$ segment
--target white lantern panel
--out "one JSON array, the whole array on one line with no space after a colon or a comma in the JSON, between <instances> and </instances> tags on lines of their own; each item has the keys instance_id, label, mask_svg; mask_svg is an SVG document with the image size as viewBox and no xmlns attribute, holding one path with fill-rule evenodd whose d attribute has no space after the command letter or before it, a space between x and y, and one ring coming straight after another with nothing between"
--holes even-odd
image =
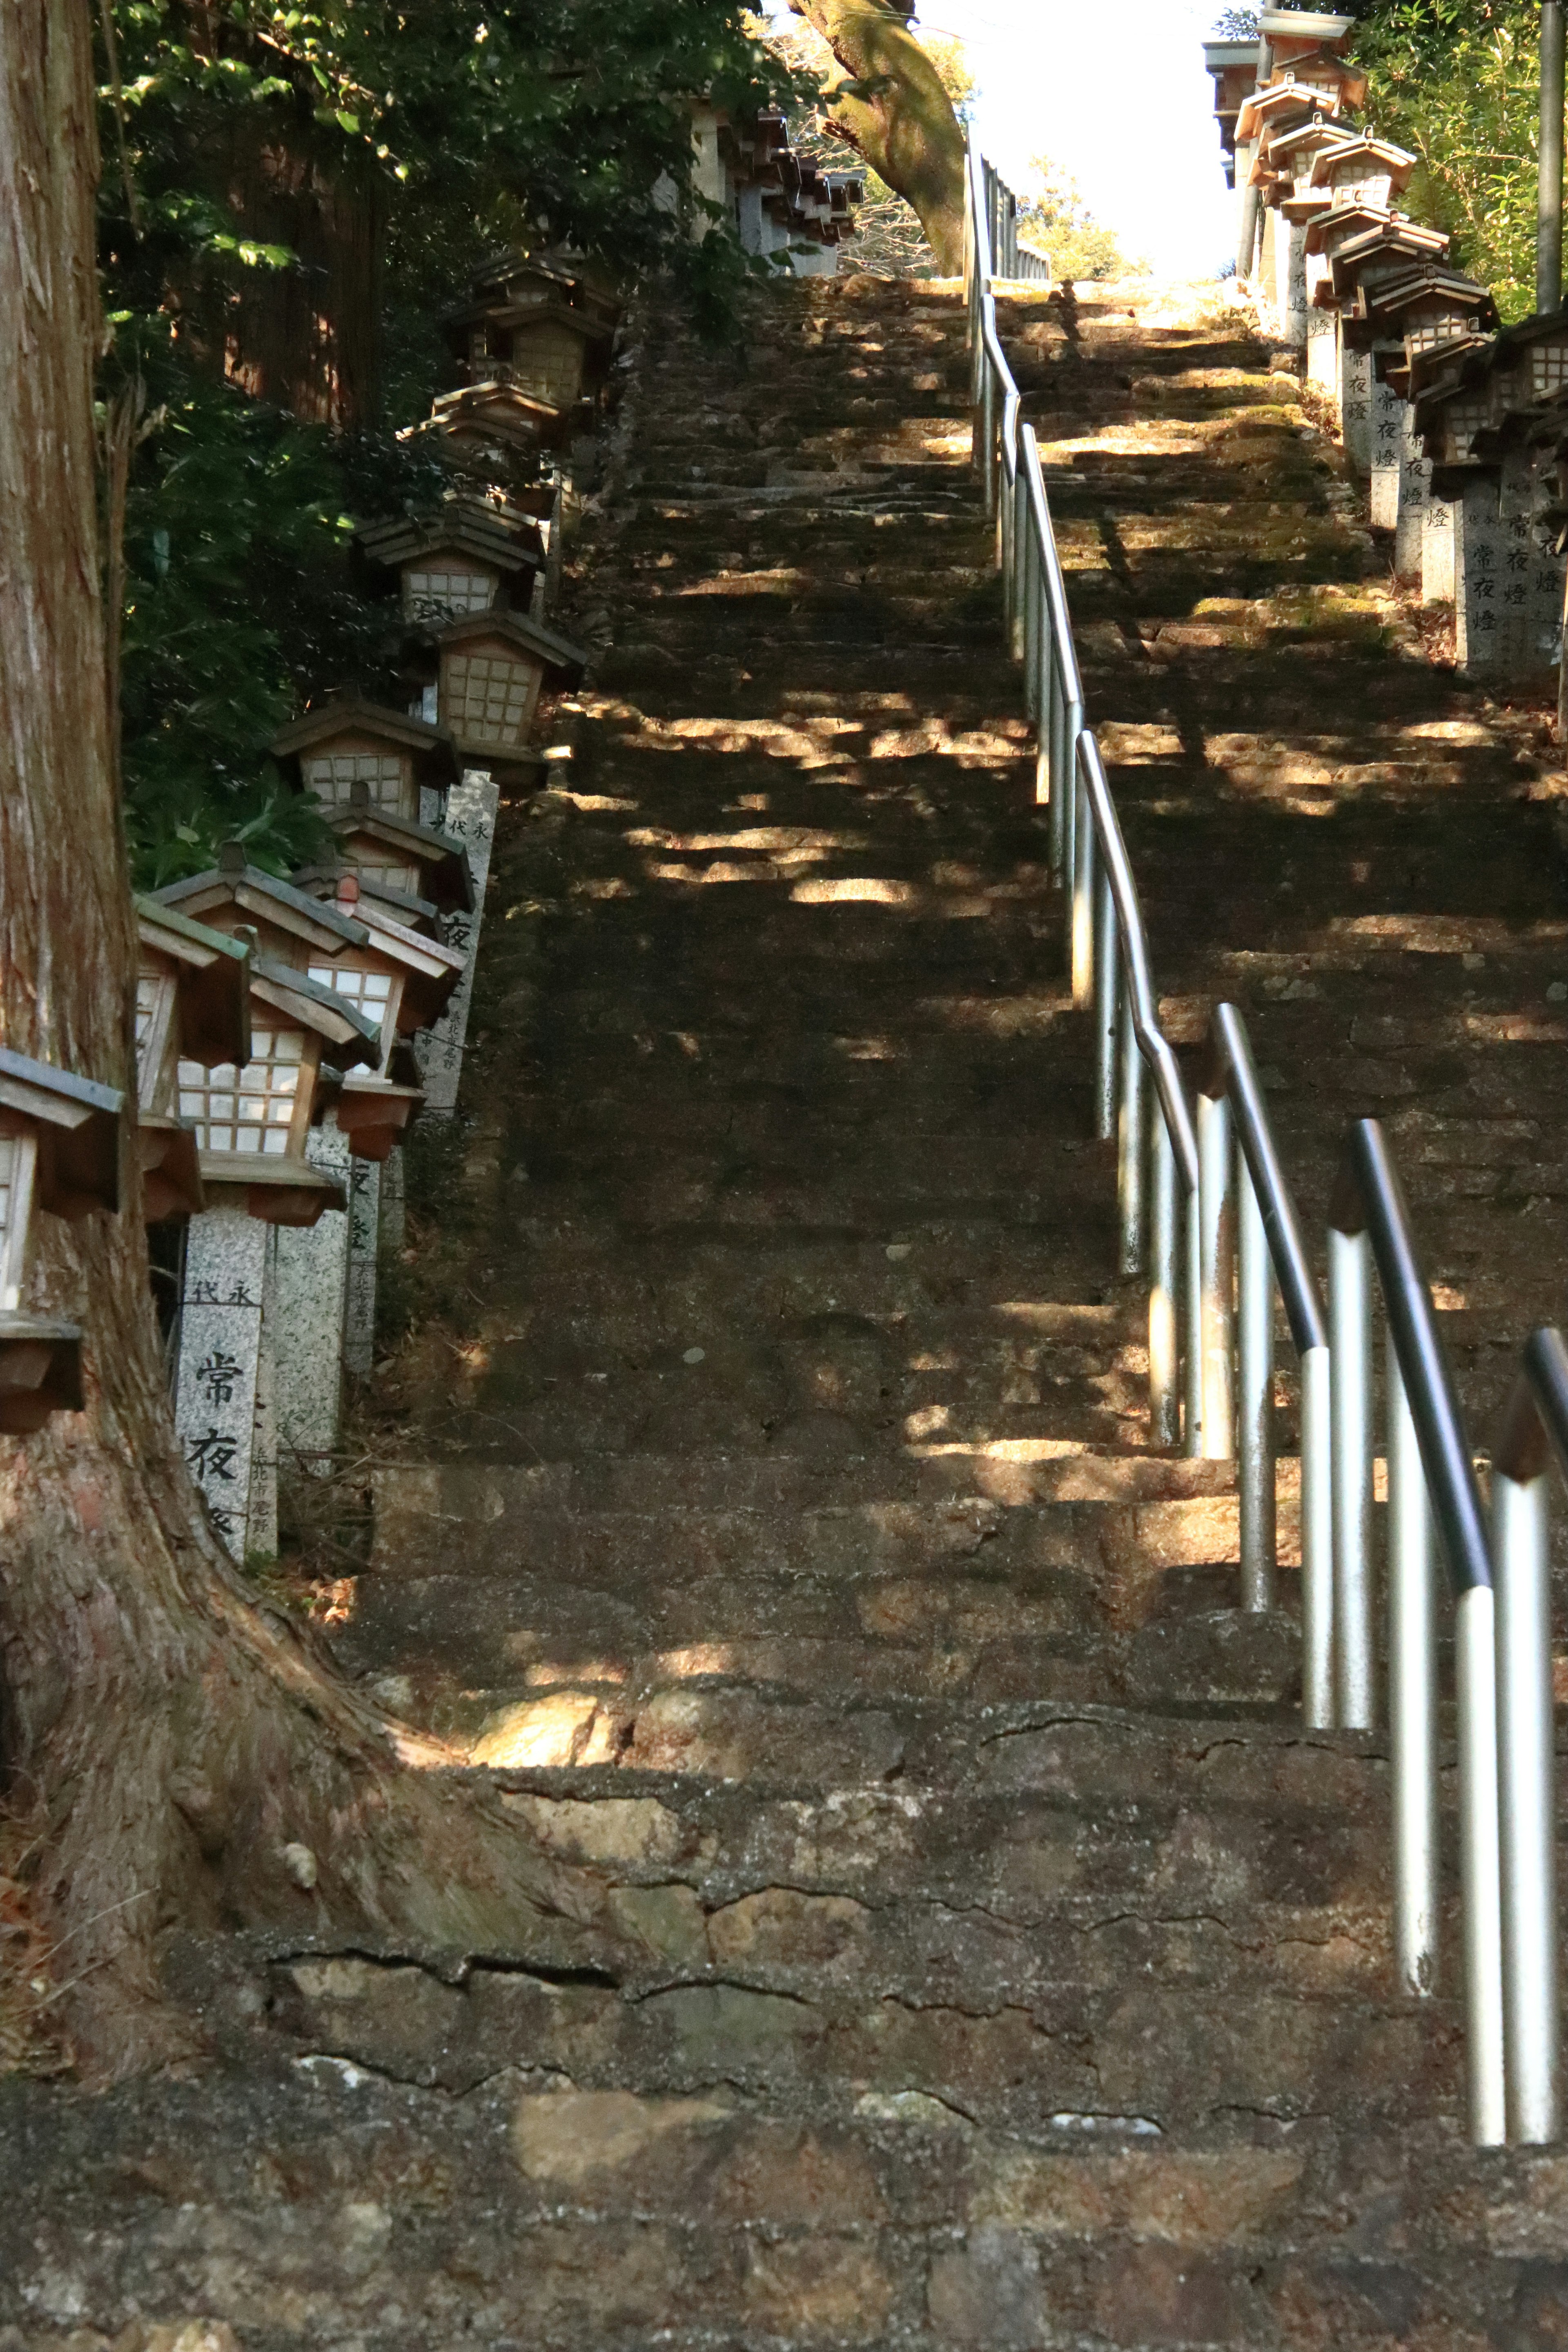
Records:
<instances>
[{"instance_id":1,"label":"white lantern panel","mask_svg":"<svg viewBox=\"0 0 1568 2352\"><path fill-rule=\"evenodd\" d=\"M496 583L491 575L477 571L442 568L411 569L403 573L403 598L405 615L416 619L452 619L489 610L495 603Z\"/></svg>"},{"instance_id":2,"label":"white lantern panel","mask_svg":"<svg viewBox=\"0 0 1568 2352\"><path fill-rule=\"evenodd\" d=\"M236 1152L280 1157L288 1152L292 1121L300 1089L305 1043L302 1031L254 1031L252 1061L239 1070L230 1064L205 1070L198 1063L180 1062L180 1117L195 1124L199 1149L213 1152Z\"/></svg>"},{"instance_id":3,"label":"white lantern panel","mask_svg":"<svg viewBox=\"0 0 1568 2352\"><path fill-rule=\"evenodd\" d=\"M503 654L454 652L448 656L443 673L443 720L462 741L507 748L521 747L537 698L538 672L531 665Z\"/></svg>"},{"instance_id":4,"label":"white lantern panel","mask_svg":"<svg viewBox=\"0 0 1568 2352\"><path fill-rule=\"evenodd\" d=\"M405 761L395 755L359 751L337 751L307 755L302 762L306 786L329 807L347 806L352 800L355 784L366 785L370 805L395 814L404 814L413 793Z\"/></svg>"}]
</instances>

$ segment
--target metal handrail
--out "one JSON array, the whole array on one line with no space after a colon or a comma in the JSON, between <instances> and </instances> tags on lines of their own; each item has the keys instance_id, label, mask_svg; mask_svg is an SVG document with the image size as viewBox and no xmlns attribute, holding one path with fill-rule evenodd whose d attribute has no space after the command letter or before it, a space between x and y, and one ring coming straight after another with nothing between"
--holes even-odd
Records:
<instances>
[{"instance_id":1,"label":"metal handrail","mask_svg":"<svg viewBox=\"0 0 1568 2352\"><path fill-rule=\"evenodd\" d=\"M1204 1426L1233 1428L1237 1459L1242 1606L1250 1612L1272 1609L1277 1562L1277 1486L1273 1426L1273 1289L1277 1284L1299 1360L1304 1713L1309 1725L1332 1722L1332 1523L1331 1361L1327 1319L1292 1195L1274 1139L1244 1022L1237 1007L1217 1005L1209 1032L1210 1066L1199 1087L1199 1128L1219 1129L1205 1138L1220 1180L1220 1201L1205 1203L1202 1237L1223 1236L1230 1225L1231 1178L1240 1200L1235 1218L1237 1273L1234 1341L1228 1265L1223 1249L1204 1250L1200 1325L1205 1379ZM1234 1353L1237 1378L1234 1393L1228 1381Z\"/></svg>"},{"instance_id":2,"label":"metal handrail","mask_svg":"<svg viewBox=\"0 0 1568 2352\"><path fill-rule=\"evenodd\" d=\"M1329 1287L1325 1312L1237 1008L1215 1008L1195 1119L1163 1031L1136 885L1085 699L1038 446L1000 342L990 277L993 254L1015 260L1016 213L971 139L965 250L977 462L996 526L1008 643L1024 666L1026 707L1037 729L1037 802L1049 809L1051 868L1071 894L1068 940L1074 1002L1092 1011L1096 1037L1095 1132L1116 1137L1121 1270L1150 1269L1150 1402L1155 1442L1238 1462L1243 1605L1270 1606L1276 1562L1272 1302L1278 1286L1301 1370L1303 1711L1310 1725L1358 1729L1374 1723L1378 1662L1373 1612L1373 1288L1380 1283L1387 1321L1388 1700L1393 1766L1394 1961L1405 1992L1423 1997L1436 1989L1440 1915L1436 1539L1440 1533L1454 1592L1462 1896L1471 2137L1480 2144L1546 2142L1559 2136L1555 1803L1546 1500L1549 1453L1568 1479L1568 1345L1553 1328L1532 1334L1493 1463L1489 1533L1462 1418L1391 1154L1374 1120L1352 1129L1328 1223ZM1145 1119L1144 1072L1152 1073L1161 1117ZM1177 1202L1186 1192L1184 1280Z\"/></svg>"},{"instance_id":3,"label":"metal handrail","mask_svg":"<svg viewBox=\"0 0 1568 2352\"><path fill-rule=\"evenodd\" d=\"M1436 1658L1431 1531L1440 1538L1455 1605L1455 1691L1460 1742L1460 1864L1470 2137L1483 2147L1556 2136L1556 1893L1547 1599L1543 1479L1495 1479L1490 1537L1467 1431L1395 1166L1378 1119L1355 1119L1328 1211L1335 1414L1335 1643L1343 1722L1372 1725L1374 1663L1369 1536L1373 1491L1371 1269L1375 1265L1387 1317L1387 1460L1389 1464L1389 1717L1394 1775L1394 1940L1401 1979L1411 1992L1433 1992L1438 1969ZM1511 1967L1504 1967L1504 1919L1511 1923Z\"/></svg>"},{"instance_id":4,"label":"metal handrail","mask_svg":"<svg viewBox=\"0 0 1568 2352\"><path fill-rule=\"evenodd\" d=\"M1095 1003L1100 1040L1097 1126L1102 1136L1118 1129L1122 1267L1131 1274L1142 1270L1146 1222L1151 1228L1150 1388L1152 1425L1157 1443L1173 1444L1182 1437L1182 1327L1195 1332L1198 1156L1195 1131L1173 1052L1160 1028L1147 941L1133 877L1097 745L1084 725L1084 698L1065 584L1035 432L1021 421L1020 394L1000 341L991 283L992 257L1016 226L1016 205L971 132L968 145L964 286L972 350L974 455L984 482L986 512L995 516L1007 640L1025 667L1026 705L1037 726L1036 802L1047 809L1052 868L1071 887L1069 949L1075 1002ZM1191 1454L1203 1449L1195 1349L1186 1346L1185 1444ZM1151 1181L1144 1184L1143 1072L1149 1069L1162 1116L1153 1122ZM1186 1198L1186 1282L1181 1280L1177 1185Z\"/></svg>"}]
</instances>

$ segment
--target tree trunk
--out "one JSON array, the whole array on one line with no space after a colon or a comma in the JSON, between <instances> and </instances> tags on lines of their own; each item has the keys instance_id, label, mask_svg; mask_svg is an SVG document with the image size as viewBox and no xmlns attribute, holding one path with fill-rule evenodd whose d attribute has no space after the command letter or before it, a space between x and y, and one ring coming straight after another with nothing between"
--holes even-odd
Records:
<instances>
[{"instance_id":1,"label":"tree trunk","mask_svg":"<svg viewBox=\"0 0 1568 2352\"><path fill-rule=\"evenodd\" d=\"M253 1605L212 1534L176 1444L156 1345L132 1138L128 1135L120 1216L38 1221L27 1304L82 1324L86 1410L0 1447L0 1728L12 1790L42 1804L49 1828L39 1890L68 1993L68 2021L85 2071L100 2080L191 2052L195 2031L160 1989L159 1948L172 1927L269 1926L318 1948L342 1940L431 1957L488 1952L557 1966L615 1966L597 1880L550 1865L481 1787L441 1777L452 1757L364 1711L296 1631ZM96 144L88 10L83 0L0 0L0 336L12 358L0 419L0 1038L12 1047L126 1089L133 1088L134 940L124 853L111 779L95 505L92 371L100 328L93 261Z\"/></svg>"},{"instance_id":2,"label":"tree trunk","mask_svg":"<svg viewBox=\"0 0 1568 2352\"><path fill-rule=\"evenodd\" d=\"M827 87L828 127L847 141L917 213L942 268L950 276L961 275L963 264L964 138L952 102L933 64L906 26L910 9L900 0L789 0L793 12L805 17L828 43L841 69L839 78Z\"/></svg>"}]
</instances>

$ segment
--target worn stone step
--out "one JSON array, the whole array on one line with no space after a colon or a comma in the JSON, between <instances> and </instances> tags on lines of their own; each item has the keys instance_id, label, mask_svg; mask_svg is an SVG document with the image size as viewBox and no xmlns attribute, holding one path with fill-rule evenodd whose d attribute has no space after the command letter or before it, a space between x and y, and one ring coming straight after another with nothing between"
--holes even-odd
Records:
<instances>
[{"instance_id":1,"label":"worn stone step","mask_svg":"<svg viewBox=\"0 0 1568 2352\"><path fill-rule=\"evenodd\" d=\"M948 2347L1112 2344L1132 2352L1200 2344L1298 2352L1307 2325L1368 2347L1404 2333L1545 2346L1559 2306L1554 2227L1560 2159L1552 2151L1468 2152L1447 2116L1391 2130L1240 2116L1185 2134L1092 2102L1031 2130L995 2132L923 2094L867 2090L862 2111L824 2119L775 2116L730 2086L691 2099L575 2086L570 2075L486 2078L463 2097L401 2080L402 2047L389 2033L390 2075L309 2053L259 2088L237 2071L108 2092L69 2136L55 2137L48 2086L22 2086L13 2121L30 2160L0 2224L13 2306L35 2332L40 2303L20 2301L45 2260L79 2285L80 2308L107 2315L148 2299L151 2270L176 2311L210 2308L215 2242L236 2312L268 2326L264 2352L352 2338L368 2352L447 2352L456 2310L477 2342L637 2352L654 2336L678 2352L727 2344ZM285 2187L256 2186L257 2134L289 2156Z\"/></svg>"}]
</instances>

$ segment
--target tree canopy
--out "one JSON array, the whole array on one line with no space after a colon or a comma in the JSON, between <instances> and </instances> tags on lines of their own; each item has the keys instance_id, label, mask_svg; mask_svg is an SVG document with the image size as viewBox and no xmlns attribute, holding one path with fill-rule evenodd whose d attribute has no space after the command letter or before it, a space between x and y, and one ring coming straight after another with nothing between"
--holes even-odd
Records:
<instances>
[{"instance_id":1,"label":"tree canopy","mask_svg":"<svg viewBox=\"0 0 1568 2352\"><path fill-rule=\"evenodd\" d=\"M122 763L127 822L138 878L157 883L209 864L217 840L239 831L259 862L282 868L310 847L311 814L279 792L264 747L305 692L365 674L375 658L374 617L353 593L347 555L353 518L433 499L435 477L395 436L426 411L440 362L434 323L480 257L502 245L569 247L596 256L626 278L664 267L710 321L722 313L746 268L733 236L690 193L689 94L739 107L794 92L790 73L724 0L324 0L315 7L268 6L264 0L105 0L98 29L100 121L100 260L111 340L99 410L113 488L115 439L123 452Z\"/></svg>"}]
</instances>

